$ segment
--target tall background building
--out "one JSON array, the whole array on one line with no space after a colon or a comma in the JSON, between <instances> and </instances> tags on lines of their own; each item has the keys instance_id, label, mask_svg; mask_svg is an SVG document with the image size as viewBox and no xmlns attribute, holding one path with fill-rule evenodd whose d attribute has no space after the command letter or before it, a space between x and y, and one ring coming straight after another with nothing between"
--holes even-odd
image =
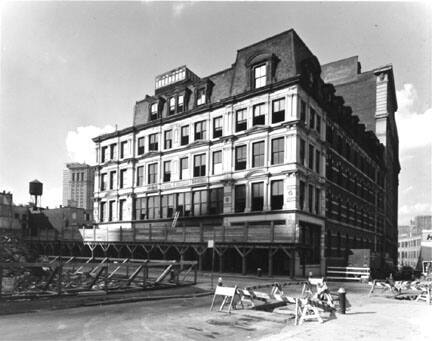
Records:
<instances>
[{"instance_id":1,"label":"tall background building","mask_svg":"<svg viewBox=\"0 0 432 341\"><path fill-rule=\"evenodd\" d=\"M63 173L63 206L77 207L91 211L93 210L94 176L94 167L85 164L77 163L68 163Z\"/></svg>"}]
</instances>

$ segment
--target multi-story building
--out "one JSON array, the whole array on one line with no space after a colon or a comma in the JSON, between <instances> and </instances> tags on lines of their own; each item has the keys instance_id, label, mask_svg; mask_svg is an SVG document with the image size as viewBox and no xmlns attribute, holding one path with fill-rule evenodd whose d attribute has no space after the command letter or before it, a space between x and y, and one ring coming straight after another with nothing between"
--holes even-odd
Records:
<instances>
[{"instance_id":1,"label":"multi-story building","mask_svg":"<svg viewBox=\"0 0 432 341\"><path fill-rule=\"evenodd\" d=\"M322 77L324 81L332 83L336 90L336 95L342 96L346 105L350 106L360 122L370 134L374 133L384 147L384 170L379 174L381 185L384 189L384 196L379 196L377 204L381 205L380 210L380 215L376 217L382 238L374 240L374 248L390 257L395 264L397 258L398 212L398 176L400 171L399 156L399 145L395 114L397 107L396 95L392 65L388 65L363 72L357 56L355 56L327 64L322 66Z\"/></svg>"},{"instance_id":2,"label":"multi-story building","mask_svg":"<svg viewBox=\"0 0 432 341\"><path fill-rule=\"evenodd\" d=\"M406 233L408 234L400 234L398 240L398 266L400 267L405 266L409 266L413 268L419 268L420 270L421 264L421 249L422 235L414 234Z\"/></svg>"},{"instance_id":3,"label":"multi-story building","mask_svg":"<svg viewBox=\"0 0 432 341\"><path fill-rule=\"evenodd\" d=\"M85 164L77 163L68 163L63 173L63 206L77 207L92 211L93 209L94 177L94 167Z\"/></svg>"},{"instance_id":4,"label":"multi-story building","mask_svg":"<svg viewBox=\"0 0 432 341\"><path fill-rule=\"evenodd\" d=\"M216 240L219 269L249 271L259 266L270 273L274 271L293 274L323 273L327 259L346 257L350 248L368 248L377 252L382 251L386 236L385 221L389 212L385 210L386 187L383 182L386 170L384 148L373 132L367 130L353 111L344 105L344 99L336 94L335 87L322 81L319 61L292 29L239 50L233 66L202 79L184 66L156 77L154 95L148 96L135 104L133 126L95 138L97 157L94 215L98 223L96 239L103 242L143 244L148 253L155 245L165 256L169 247L176 249L181 257L198 257L201 265L207 239Z\"/></svg>"},{"instance_id":5,"label":"multi-story building","mask_svg":"<svg viewBox=\"0 0 432 341\"><path fill-rule=\"evenodd\" d=\"M4 192L0 192L0 229L11 230L18 231L19 232L23 229L27 228L28 223L28 219L29 209L27 206L18 206L13 203L13 193L2 191Z\"/></svg>"}]
</instances>

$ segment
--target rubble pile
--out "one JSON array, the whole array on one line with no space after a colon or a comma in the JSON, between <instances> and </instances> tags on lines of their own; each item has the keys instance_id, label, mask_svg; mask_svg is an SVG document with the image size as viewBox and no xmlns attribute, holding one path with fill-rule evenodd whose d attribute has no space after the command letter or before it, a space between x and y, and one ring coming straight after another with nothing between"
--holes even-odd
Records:
<instances>
[{"instance_id":1,"label":"rubble pile","mask_svg":"<svg viewBox=\"0 0 432 341\"><path fill-rule=\"evenodd\" d=\"M11 233L0 233L0 263L19 262L31 262L37 260L37 254L29 250L22 242L19 237Z\"/></svg>"}]
</instances>

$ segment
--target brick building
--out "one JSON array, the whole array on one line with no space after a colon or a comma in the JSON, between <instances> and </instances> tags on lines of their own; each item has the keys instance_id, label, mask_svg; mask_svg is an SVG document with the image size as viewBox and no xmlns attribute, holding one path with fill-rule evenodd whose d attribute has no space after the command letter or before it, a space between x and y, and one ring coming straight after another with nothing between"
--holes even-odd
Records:
<instances>
[{"instance_id":1,"label":"brick building","mask_svg":"<svg viewBox=\"0 0 432 341\"><path fill-rule=\"evenodd\" d=\"M338 93L338 88L322 80L319 61L292 29L239 50L231 67L206 77L200 77L184 66L180 67L156 77L154 93L135 103L133 126L95 138L97 157L94 215L97 220L97 230L86 241L92 248L109 244L118 249L119 245L142 249L146 256L198 258L201 267L206 267L209 256L206 240L215 240L218 270L250 272L260 266L264 271L296 275L323 274L327 259L346 259L350 248L368 248L375 252L397 249L397 239L392 237L397 231L397 225L387 226L394 212L386 209L389 186L384 180L387 170L385 148ZM390 190L397 193L397 187Z\"/></svg>"}]
</instances>

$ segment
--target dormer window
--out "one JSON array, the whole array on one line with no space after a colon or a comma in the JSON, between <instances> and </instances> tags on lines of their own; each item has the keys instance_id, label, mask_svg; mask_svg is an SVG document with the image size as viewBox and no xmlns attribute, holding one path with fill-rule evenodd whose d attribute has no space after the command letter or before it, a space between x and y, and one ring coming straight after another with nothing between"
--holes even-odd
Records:
<instances>
[{"instance_id":1,"label":"dormer window","mask_svg":"<svg viewBox=\"0 0 432 341\"><path fill-rule=\"evenodd\" d=\"M266 64L261 64L259 65L258 65L253 68L253 72L254 88L258 88L262 87L266 85L267 73L267 71Z\"/></svg>"},{"instance_id":2,"label":"dormer window","mask_svg":"<svg viewBox=\"0 0 432 341\"><path fill-rule=\"evenodd\" d=\"M177 99L177 112L183 112L184 110L184 95L179 95Z\"/></svg>"},{"instance_id":3,"label":"dormer window","mask_svg":"<svg viewBox=\"0 0 432 341\"><path fill-rule=\"evenodd\" d=\"M169 100L169 115L171 115L175 114L176 105L175 101L176 102L174 97L171 97Z\"/></svg>"},{"instance_id":4,"label":"dormer window","mask_svg":"<svg viewBox=\"0 0 432 341\"><path fill-rule=\"evenodd\" d=\"M197 92L197 106L205 104L206 101L205 88L199 88Z\"/></svg>"},{"instance_id":5,"label":"dormer window","mask_svg":"<svg viewBox=\"0 0 432 341\"><path fill-rule=\"evenodd\" d=\"M150 116L150 120L156 120L158 117L158 103L154 103L152 104L151 105Z\"/></svg>"}]
</instances>

